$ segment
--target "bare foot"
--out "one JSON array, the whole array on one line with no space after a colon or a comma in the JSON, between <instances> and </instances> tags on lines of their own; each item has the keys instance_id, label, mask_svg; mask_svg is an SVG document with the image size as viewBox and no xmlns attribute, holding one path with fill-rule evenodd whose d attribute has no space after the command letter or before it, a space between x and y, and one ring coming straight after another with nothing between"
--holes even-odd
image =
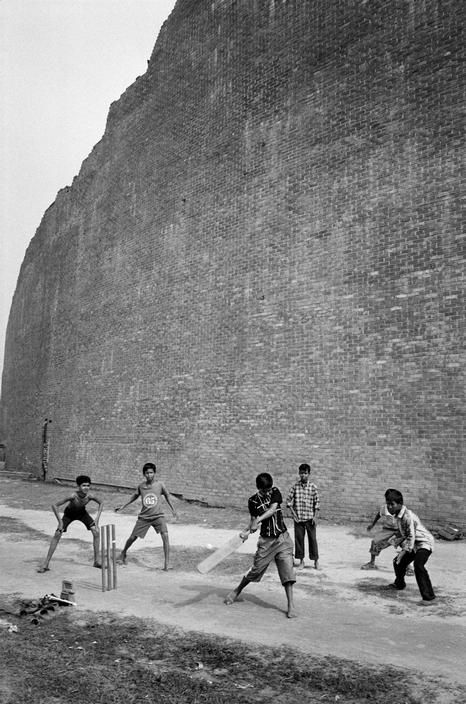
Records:
<instances>
[{"instance_id":1,"label":"bare foot","mask_svg":"<svg viewBox=\"0 0 466 704\"><path fill-rule=\"evenodd\" d=\"M236 592L234 590L231 592L225 597L224 602L226 605L230 605L237 601L238 596Z\"/></svg>"},{"instance_id":2,"label":"bare foot","mask_svg":"<svg viewBox=\"0 0 466 704\"><path fill-rule=\"evenodd\" d=\"M291 619L297 617L294 607L290 607L287 611L287 618Z\"/></svg>"},{"instance_id":3,"label":"bare foot","mask_svg":"<svg viewBox=\"0 0 466 704\"><path fill-rule=\"evenodd\" d=\"M378 568L375 564L375 563L368 562L368 563L363 564L360 569L363 570L373 570L371 569L377 570Z\"/></svg>"},{"instance_id":4,"label":"bare foot","mask_svg":"<svg viewBox=\"0 0 466 704\"><path fill-rule=\"evenodd\" d=\"M295 567L300 570L303 569L304 569L305 566L303 561L302 561Z\"/></svg>"},{"instance_id":5,"label":"bare foot","mask_svg":"<svg viewBox=\"0 0 466 704\"><path fill-rule=\"evenodd\" d=\"M45 566L42 566L37 569L38 574L39 573L46 573L44 572L49 571L49 567Z\"/></svg>"},{"instance_id":6,"label":"bare foot","mask_svg":"<svg viewBox=\"0 0 466 704\"><path fill-rule=\"evenodd\" d=\"M316 561L314 565L314 568L319 571L323 570L322 569L317 561Z\"/></svg>"},{"instance_id":7,"label":"bare foot","mask_svg":"<svg viewBox=\"0 0 466 704\"><path fill-rule=\"evenodd\" d=\"M126 555L120 554L116 561L117 561L118 564L127 565L127 560Z\"/></svg>"}]
</instances>

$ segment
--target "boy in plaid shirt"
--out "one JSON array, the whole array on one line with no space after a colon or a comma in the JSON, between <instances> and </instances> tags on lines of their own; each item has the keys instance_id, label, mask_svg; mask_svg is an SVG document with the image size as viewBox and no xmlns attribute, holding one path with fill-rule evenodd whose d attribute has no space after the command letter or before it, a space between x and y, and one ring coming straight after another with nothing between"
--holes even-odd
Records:
<instances>
[{"instance_id":1,"label":"boy in plaid shirt","mask_svg":"<svg viewBox=\"0 0 466 704\"><path fill-rule=\"evenodd\" d=\"M309 559L314 561L314 565L315 569L319 570L319 557L316 530L317 516L320 506L320 501L318 491L316 485L310 481L310 475L311 469L309 464L301 464L298 469L299 475L299 480L291 487L286 504L292 515L294 522L295 548L295 557L299 562L298 569L304 568L304 543L305 535L307 532L309 548Z\"/></svg>"}]
</instances>

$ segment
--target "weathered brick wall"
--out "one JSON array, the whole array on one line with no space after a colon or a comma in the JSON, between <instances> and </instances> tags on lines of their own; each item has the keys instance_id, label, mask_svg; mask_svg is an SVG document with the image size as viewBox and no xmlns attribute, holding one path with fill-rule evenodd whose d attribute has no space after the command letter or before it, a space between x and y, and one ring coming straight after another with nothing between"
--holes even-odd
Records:
<instances>
[{"instance_id":1,"label":"weathered brick wall","mask_svg":"<svg viewBox=\"0 0 466 704\"><path fill-rule=\"evenodd\" d=\"M464 97L463 4L460 0L249 0L180 0L157 41L148 69L110 109L105 135L83 165L80 174L48 210L26 254L10 314L3 381L2 420L10 465L39 470L42 419L51 416L50 475L70 478L85 469L98 482L133 485L144 462L154 458L171 491L221 504L244 504L258 471L270 470L283 490L291 484L300 461L310 461L323 496L323 515L329 518L357 518L373 513L388 486L402 489L408 503L430 522L451 520L464 525L465 390L465 233L459 204L464 191L462 109Z\"/></svg>"}]
</instances>

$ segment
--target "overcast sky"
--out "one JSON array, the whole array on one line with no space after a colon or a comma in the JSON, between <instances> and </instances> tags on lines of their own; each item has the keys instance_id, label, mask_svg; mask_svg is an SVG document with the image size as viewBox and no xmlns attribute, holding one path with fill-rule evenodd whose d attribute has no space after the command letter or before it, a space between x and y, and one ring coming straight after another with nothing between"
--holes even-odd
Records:
<instances>
[{"instance_id":1,"label":"overcast sky","mask_svg":"<svg viewBox=\"0 0 466 704\"><path fill-rule=\"evenodd\" d=\"M172 10L176 0L0 0L0 93L1 97L0 198L0 371L3 366L4 339L10 306L24 253L46 209L55 199L58 190L70 184L93 147L102 137L109 107L139 75L144 73L161 26Z\"/></svg>"}]
</instances>

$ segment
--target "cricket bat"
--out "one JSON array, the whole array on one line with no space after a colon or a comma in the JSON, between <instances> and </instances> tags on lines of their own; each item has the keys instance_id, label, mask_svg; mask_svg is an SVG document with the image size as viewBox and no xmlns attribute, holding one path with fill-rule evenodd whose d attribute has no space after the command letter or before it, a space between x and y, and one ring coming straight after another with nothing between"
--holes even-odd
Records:
<instances>
[{"instance_id":1,"label":"cricket bat","mask_svg":"<svg viewBox=\"0 0 466 704\"><path fill-rule=\"evenodd\" d=\"M227 557L241 546L248 537L247 533L245 538L243 534L237 534L231 538L223 545L212 553L197 565L197 569L200 573L205 574L212 570L216 566Z\"/></svg>"}]
</instances>

